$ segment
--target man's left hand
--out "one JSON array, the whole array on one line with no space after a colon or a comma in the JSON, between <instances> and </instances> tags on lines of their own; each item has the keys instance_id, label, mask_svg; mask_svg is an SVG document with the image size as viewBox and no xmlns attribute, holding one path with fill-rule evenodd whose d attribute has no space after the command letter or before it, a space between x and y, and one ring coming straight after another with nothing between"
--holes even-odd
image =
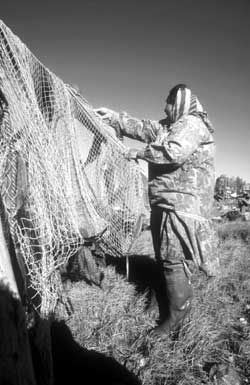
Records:
<instances>
[{"instance_id":1,"label":"man's left hand","mask_svg":"<svg viewBox=\"0 0 250 385\"><path fill-rule=\"evenodd\" d=\"M137 162L138 158L138 154L140 152L136 149L131 149L125 154L125 158L128 160L136 160Z\"/></svg>"}]
</instances>

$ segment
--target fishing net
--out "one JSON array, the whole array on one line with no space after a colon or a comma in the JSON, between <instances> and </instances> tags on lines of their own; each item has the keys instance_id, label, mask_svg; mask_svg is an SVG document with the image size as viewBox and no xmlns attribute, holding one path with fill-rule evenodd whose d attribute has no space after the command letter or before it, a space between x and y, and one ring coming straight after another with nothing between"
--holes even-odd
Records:
<instances>
[{"instance_id":1,"label":"fishing net","mask_svg":"<svg viewBox=\"0 0 250 385\"><path fill-rule=\"evenodd\" d=\"M17 252L22 256L29 279L30 285L41 298L39 310L43 315L53 311L56 304L60 283L58 267L63 264L82 247L85 239L100 234L99 245L104 251L119 257L128 251L137 231L141 216L146 213L144 175L136 164L125 159L126 148L115 136L110 127L104 124L91 107L74 89L67 85L44 66L39 61L11 30L4 23L0 21L0 87L1 91L0 138L0 180L1 198L8 215L10 228Z\"/></svg>"}]
</instances>

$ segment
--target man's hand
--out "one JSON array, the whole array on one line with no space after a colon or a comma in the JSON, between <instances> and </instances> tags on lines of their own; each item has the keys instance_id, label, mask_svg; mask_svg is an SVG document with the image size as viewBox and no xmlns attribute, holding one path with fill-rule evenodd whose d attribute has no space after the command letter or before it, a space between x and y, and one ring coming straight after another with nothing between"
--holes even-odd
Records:
<instances>
[{"instance_id":1,"label":"man's hand","mask_svg":"<svg viewBox=\"0 0 250 385\"><path fill-rule=\"evenodd\" d=\"M125 158L128 160L133 160L137 161L142 158L141 155L141 151L137 149L129 149L129 151L125 154Z\"/></svg>"},{"instance_id":2,"label":"man's hand","mask_svg":"<svg viewBox=\"0 0 250 385\"><path fill-rule=\"evenodd\" d=\"M95 112L103 118L101 119L109 119L109 121L112 117L114 113L114 111L105 107L100 107L93 110L95 111Z\"/></svg>"}]
</instances>

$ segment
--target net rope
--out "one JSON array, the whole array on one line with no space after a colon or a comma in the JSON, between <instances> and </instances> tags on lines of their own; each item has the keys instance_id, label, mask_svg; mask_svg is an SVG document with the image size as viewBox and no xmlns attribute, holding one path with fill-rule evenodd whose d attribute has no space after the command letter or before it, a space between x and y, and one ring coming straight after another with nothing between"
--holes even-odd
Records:
<instances>
[{"instance_id":1,"label":"net rope","mask_svg":"<svg viewBox=\"0 0 250 385\"><path fill-rule=\"evenodd\" d=\"M31 287L42 299L38 310L45 315L54 310L60 288L60 281L57 269L82 247L84 239L103 233L99 240L100 247L106 252L119 257L128 251L134 238L139 219L147 211L145 203L145 178L140 168L133 162L127 161L124 156L126 148L115 136L111 128L102 122L101 118L96 115L91 105L79 94L45 67L4 23L0 20L0 89L7 102L2 104L0 119L0 180L1 196L9 219L11 232L16 248L24 260Z\"/></svg>"}]
</instances>

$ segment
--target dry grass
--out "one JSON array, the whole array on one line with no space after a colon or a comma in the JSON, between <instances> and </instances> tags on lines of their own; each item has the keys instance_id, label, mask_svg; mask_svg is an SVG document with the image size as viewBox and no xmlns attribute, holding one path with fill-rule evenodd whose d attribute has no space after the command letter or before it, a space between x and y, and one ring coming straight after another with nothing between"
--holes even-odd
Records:
<instances>
[{"instance_id":1,"label":"dry grass","mask_svg":"<svg viewBox=\"0 0 250 385\"><path fill-rule=\"evenodd\" d=\"M219 236L222 240L235 238L233 239L239 239L239 238L245 241L250 243L250 222L248 221L243 221L239 220L239 221L232 222L228 222L224 224L219 226L218 229Z\"/></svg>"},{"instance_id":2,"label":"dry grass","mask_svg":"<svg viewBox=\"0 0 250 385\"><path fill-rule=\"evenodd\" d=\"M250 378L250 261L249 257L250 245L247 241L250 233L249 227L247 236L242 237L242 231L247 232L237 224L218 229L221 238L220 253L222 270L221 276L207 282L202 274L198 274L193 277L195 296L190 316L185 322L178 335L167 336L156 339L150 336L149 331L154 327L157 316L157 309L153 307L146 311L147 298L146 294L138 294L134 286L115 272L114 268L108 267L105 271L105 277L101 288L89 286L82 282L68 285L68 292L74 307L74 313L67 319L67 323L77 341L87 349L92 349L113 357L132 372L136 374L144 385L187 385L214 384L211 374L215 365L226 364L235 369L240 375L242 379ZM144 237L142 254L145 254L146 232ZM139 249L135 247L137 254Z\"/></svg>"}]
</instances>

